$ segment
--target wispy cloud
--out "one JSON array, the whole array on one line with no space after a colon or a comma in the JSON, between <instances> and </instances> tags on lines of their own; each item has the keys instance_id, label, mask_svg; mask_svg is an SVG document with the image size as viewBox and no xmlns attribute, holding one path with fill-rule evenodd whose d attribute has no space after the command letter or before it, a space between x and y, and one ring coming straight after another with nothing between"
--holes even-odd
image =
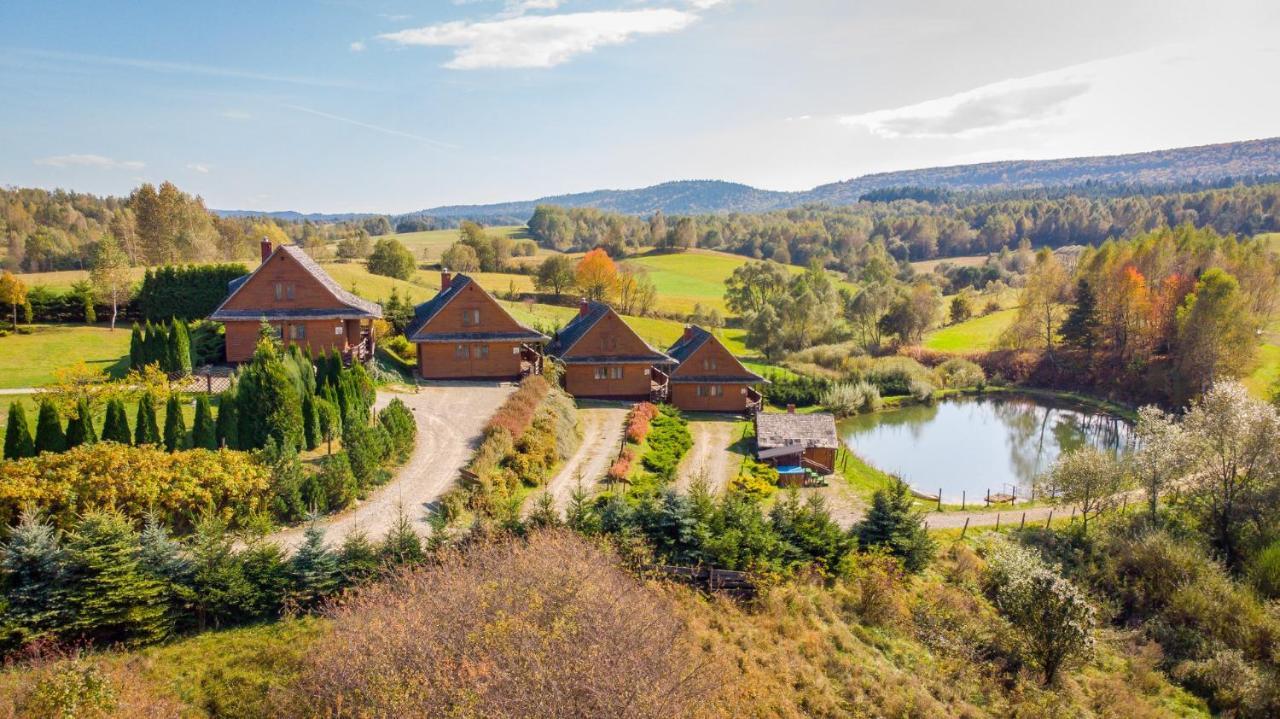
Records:
<instances>
[{"instance_id":1,"label":"wispy cloud","mask_svg":"<svg viewBox=\"0 0 1280 719\"><path fill-rule=\"evenodd\" d=\"M66 154L35 159L33 164L58 168L79 167L86 167L102 169L122 169L137 170L146 167L144 162L135 160L123 161L96 154Z\"/></svg>"},{"instance_id":2,"label":"wispy cloud","mask_svg":"<svg viewBox=\"0 0 1280 719\"><path fill-rule=\"evenodd\" d=\"M378 13L378 17L393 22L401 22L410 19L412 16L408 14Z\"/></svg>"},{"instance_id":3,"label":"wispy cloud","mask_svg":"<svg viewBox=\"0 0 1280 719\"><path fill-rule=\"evenodd\" d=\"M207 165L202 163L187 163L186 168L201 174L208 174L211 168Z\"/></svg>"},{"instance_id":4,"label":"wispy cloud","mask_svg":"<svg viewBox=\"0 0 1280 719\"><path fill-rule=\"evenodd\" d=\"M841 117L839 122L851 126L865 128L873 134L887 138L966 138L1000 130L1035 126L1053 119L1074 99L1088 92L1096 78L1096 62L1020 78L1005 80L947 96L901 107Z\"/></svg>"},{"instance_id":5,"label":"wispy cloud","mask_svg":"<svg viewBox=\"0 0 1280 719\"><path fill-rule=\"evenodd\" d=\"M19 50L20 53L36 57L86 65L123 67L159 73L193 75L243 79L286 84L321 87L351 87L348 83L318 78L271 74L236 68L181 62L38 50Z\"/></svg>"},{"instance_id":6,"label":"wispy cloud","mask_svg":"<svg viewBox=\"0 0 1280 719\"><path fill-rule=\"evenodd\" d=\"M356 41L350 43L349 48L352 52L362 52L366 49L366 45L364 41Z\"/></svg>"},{"instance_id":7,"label":"wispy cloud","mask_svg":"<svg viewBox=\"0 0 1280 719\"><path fill-rule=\"evenodd\" d=\"M457 145L398 130L377 125L297 105L283 104L282 107L296 111L367 129L379 133L413 140L425 145L447 149L459 149Z\"/></svg>"},{"instance_id":8,"label":"wispy cloud","mask_svg":"<svg viewBox=\"0 0 1280 719\"><path fill-rule=\"evenodd\" d=\"M449 47L455 48L454 57L443 66L454 69L507 68L549 68L566 62L574 57L607 46L622 44L637 36L677 32L693 24L700 17L694 11L669 8L649 8L633 10L599 11L538 15L522 14L526 9L553 9L559 5L558 0L525 0L508 7L508 13L486 21L455 21L379 35L379 39L401 45Z\"/></svg>"},{"instance_id":9,"label":"wispy cloud","mask_svg":"<svg viewBox=\"0 0 1280 719\"><path fill-rule=\"evenodd\" d=\"M245 110L226 110L220 113L222 117L234 120L241 121L250 119L253 116Z\"/></svg>"}]
</instances>

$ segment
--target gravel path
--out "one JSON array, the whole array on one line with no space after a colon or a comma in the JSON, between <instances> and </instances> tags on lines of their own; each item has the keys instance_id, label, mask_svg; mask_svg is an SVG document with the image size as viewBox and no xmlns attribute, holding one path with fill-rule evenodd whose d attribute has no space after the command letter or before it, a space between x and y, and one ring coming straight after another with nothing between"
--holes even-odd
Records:
<instances>
[{"instance_id":1,"label":"gravel path","mask_svg":"<svg viewBox=\"0 0 1280 719\"><path fill-rule=\"evenodd\" d=\"M398 397L413 411L417 424L417 440L414 451L407 463L397 470L395 477L353 508L338 515L326 517L318 523L327 533L326 540L331 544L339 544L351 530L357 527L375 540L381 538L396 520L401 506L420 532L425 534L424 509L451 486L477 445L486 422L514 389L514 385L448 383L421 387L417 394L379 392L375 407L380 408ZM270 537L286 548L294 548L302 542L306 525L286 529Z\"/></svg>"},{"instance_id":2,"label":"gravel path","mask_svg":"<svg viewBox=\"0 0 1280 719\"><path fill-rule=\"evenodd\" d=\"M622 405L581 407L578 411L583 431L583 439L575 453L566 461L556 476L549 481L545 491L549 493L558 509L564 509L568 504L572 494L579 483L590 492L605 475L616 456L622 439L628 408Z\"/></svg>"},{"instance_id":3,"label":"gravel path","mask_svg":"<svg viewBox=\"0 0 1280 719\"><path fill-rule=\"evenodd\" d=\"M704 475L709 489L713 494L723 491L740 467L743 456L729 449L738 439L734 432L737 419L720 415L690 415L689 428L694 443L681 464L677 478L677 488L685 492L697 476Z\"/></svg>"}]
</instances>

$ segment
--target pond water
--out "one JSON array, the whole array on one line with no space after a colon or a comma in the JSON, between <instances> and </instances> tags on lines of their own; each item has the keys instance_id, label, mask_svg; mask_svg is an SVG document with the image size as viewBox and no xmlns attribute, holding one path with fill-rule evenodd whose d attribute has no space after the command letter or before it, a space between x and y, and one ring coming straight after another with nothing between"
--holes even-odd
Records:
<instances>
[{"instance_id":1,"label":"pond water","mask_svg":"<svg viewBox=\"0 0 1280 719\"><path fill-rule=\"evenodd\" d=\"M899 476L920 494L935 495L941 490L944 503L960 503L963 491L968 503L980 505L987 492L1013 494L1020 498L1029 497L1033 480L1050 467L1059 454L1087 444L1112 451L1127 451L1131 443L1131 427L1124 419L1068 402L1027 396L993 395L951 398L929 405L916 405L849 418L838 425L840 436L849 447L871 465Z\"/></svg>"}]
</instances>

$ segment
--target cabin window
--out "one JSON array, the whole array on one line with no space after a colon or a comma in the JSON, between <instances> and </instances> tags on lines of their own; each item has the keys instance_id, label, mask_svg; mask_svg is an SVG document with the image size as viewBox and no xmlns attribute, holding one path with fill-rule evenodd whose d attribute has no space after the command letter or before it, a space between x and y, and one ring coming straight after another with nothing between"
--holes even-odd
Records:
<instances>
[{"instance_id":1,"label":"cabin window","mask_svg":"<svg viewBox=\"0 0 1280 719\"><path fill-rule=\"evenodd\" d=\"M469 359L469 349L467 345L463 344L458 344L455 348L455 359L462 360Z\"/></svg>"},{"instance_id":2,"label":"cabin window","mask_svg":"<svg viewBox=\"0 0 1280 719\"><path fill-rule=\"evenodd\" d=\"M620 366L614 367L609 367L609 378L619 380L623 378L623 370L624 368Z\"/></svg>"},{"instance_id":3,"label":"cabin window","mask_svg":"<svg viewBox=\"0 0 1280 719\"><path fill-rule=\"evenodd\" d=\"M595 367L593 376L595 380L602 380L607 379L607 367Z\"/></svg>"},{"instance_id":4,"label":"cabin window","mask_svg":"<svg viewBox=\"0 0 1280 719\"><path fill-rule=\"evenodd\" d=\"M293 300L295 297L295 285L292 283L276 282L274 285L274 296L277 301L284 300Z\"/></svg>"},{"instance_id":5,"label":"cabin window","mask_svg":"<svg viewBox=\"0 0 1280 719\"><path fill-rule=\"evenodd\" d=\"M274 339L279 340L283 339L283 325L278 323L271 324L272 332Z\"/></svg>"},{"instance_id":6,"label":"cabin window","mask_svg":"<svg viewBox=\"0 0 1280 719\"><path fill-rule=\"evenodd\" d=\"M289 335L291 340L300 341L306 339L306 326L302 324L291 324L289 327Z\"/></svg>"},{"instance_id":7,"label":"cabin window","mask_svg":"<svg viewBox=\"0 0 1280 719\"><path fill-rule=\"evenodd\" d=\"M478 359L487 359L489 355L489 345L485 344L475 345L475 357Z\"/></svg>"},{"instance_id":8,"label":"cabin window","mask_svg":"<svg viewBox=\"0 0 1280 719\"><path fill-rule=\"evenodd\" d=\"M717 367L717 362L715 358L703 358L702 365L703 369L708 370L715 370Z\"/></svg>"},{"instance_id":9,"label":"cabin window","mask_svg":"<svg viewBox=\"0 0 1280 719\"><path fill-rule=\"evenodd\" d=\"M696 395L699 397L719 397L723 396L723 385L697 385L696 390Z\"/></svg>"},{"instance_id":10,"label":"cabin window","mask_svg":"<svg viewBox=\"0 0 1280 719\"><path fill-rule=\"evenodd\" d=\"M604 351L609 351L616 350L617 346L617 339L615 335L602 335L600 339L600 348Z\"/></svg>"},{"instance_id":11,"label":"cabin window","mask_svg":"<svg viewBox=\"0 0 1280 719\"><path fill-rule=\"evenodd\" d=\"M344 334L344 328L343 324L339 323L339 324L335 326L334 331L335 336L340 336Z\"/></svg>"},{"instance_id":12,"label":"cabin window","mask_svg":"<svg viewBox=\"0 0 1280 719\"><path fill-rule=\"evenodd\" d=\"M477 308L462 309L462 324L465 326L475 326L480 324L480 310Z\"/></svg>"}]
</instances>

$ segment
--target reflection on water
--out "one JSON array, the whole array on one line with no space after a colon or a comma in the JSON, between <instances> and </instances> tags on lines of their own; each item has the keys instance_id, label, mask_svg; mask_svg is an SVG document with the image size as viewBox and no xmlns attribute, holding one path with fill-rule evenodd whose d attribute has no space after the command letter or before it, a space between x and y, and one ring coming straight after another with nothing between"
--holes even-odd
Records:
<instances>
[{"instance_id":1,"label":"reflection on water","mask_svg":"<svg viewBox=\"0 0 1280 719\"><path fill-rule=\"evenodd\" d=\"M992 494L1016 491L1018 497L1028 496L1033 479L1048 468L1062 451L1070 451L1086 444L1114 451L1130 448L1131 428L1125 420L1059 400L999 395L948 399L932 405L918 405L851 418L840 423L841 438L866 461L883 470L897 474L922 493L934 494L941 489L945 502L959 502L962 490L970 501L979 500L989 490Z\"/></svg>"}]
</instances>

